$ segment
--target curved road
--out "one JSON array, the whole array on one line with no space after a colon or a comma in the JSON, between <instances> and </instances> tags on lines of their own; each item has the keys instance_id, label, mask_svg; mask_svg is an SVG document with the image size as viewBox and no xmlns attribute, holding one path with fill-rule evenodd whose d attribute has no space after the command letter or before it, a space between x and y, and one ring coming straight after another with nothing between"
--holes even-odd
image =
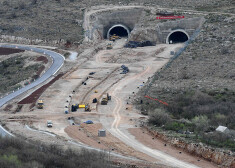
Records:
<instances>
[{"instance_id":1,"label":"curved road","mask_svg":"<svg viewBox=\"0 0 235 168\"><path fill-rule=\"evenodd\" d=\"M50 68L39 78L32 83L10 94L0 99L0 107L1 107L9 101L20 95L25 92L29 90L42 83L52 76L53 75L61 68L63 64L65 59L63 55L60 54L49 50L38 48L27 46L16 45L12 45L2 44L4 45L0 45L0 47L9 48L16 48L29 51L35 52L50 56L52 58L53 62Z\"/></svg>"}]
</instances>

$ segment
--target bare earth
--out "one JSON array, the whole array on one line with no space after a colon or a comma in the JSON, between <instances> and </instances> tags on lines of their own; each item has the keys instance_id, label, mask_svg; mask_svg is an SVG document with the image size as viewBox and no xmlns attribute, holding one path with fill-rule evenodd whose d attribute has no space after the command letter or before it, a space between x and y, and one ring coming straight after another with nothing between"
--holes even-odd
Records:
<instances>
[{"instance_id":1,"label":"bare earth","mask_svg":"<svg viewBox=\"0 0 235 168\"><path fill-rule=\"evenodd\" d=\"M12 132L18 132L30 139L38 139L44 142L51 142L55 137L48 138L48 135L38 136L27 136L36 134L38 133L25 128L24 124L28 124L32 127L39 130L51 132L56 135L58 144L64 145L68 140L72 140L86 144L92 147L104 150L111 150L126 156L131 156L148 162L152 166L153 162L156 167L161 167L159 164L175 167L216 167L209 162L202 160L198 162L198 158L184 153L178 154L178 150L170 146L164 148L162 142L154 141L154 143L149 135L142 134L135 122L143 116L129 103L127 104L129 97L134 97L138 90L148 79L170 59L170 51L177 51L183 44L169 45L165 44L154 46L131 49L123 47L126 39L121 39L113 43L113 49L109 50L105 49L88 58L80 57L76 60L77 68L58 80L45 91L40 98L44 100L44 109L38 109L35 107L30 111L26 105L21 112L14 115L21 118L13 121L7 125ZM64 111L74 103L89 103L91 106L91 112L84 112L84 109L78 109L78 112L70 112L66 115ZM107 105L100 105L101 98L106 95L106 92L110 94L112 98ZM130 72L126 74L120 74L122 71L120 67L123 64L129 67ZM98 130L102 128L106 130L107 137L98 137ZM53 124L53 128L46 128L46 120L52 120ZM1 117L8 121L11 115L0 113ZM92 120L94 124L89 125L82 123L88 120ZM71 125L72 121L68 121L68 117L73 117L73 120L76 125ZM87 55L91 49L87 49L80 55ZM99 103L92 103L93 98L97 98ZM95 75L89 75L90 72L95 72ZM104 44L109 43L104 40ZM98 93L94 93L95 89ZM86 85L82 84L84 81Z\"/></svg>"}]
</instances>

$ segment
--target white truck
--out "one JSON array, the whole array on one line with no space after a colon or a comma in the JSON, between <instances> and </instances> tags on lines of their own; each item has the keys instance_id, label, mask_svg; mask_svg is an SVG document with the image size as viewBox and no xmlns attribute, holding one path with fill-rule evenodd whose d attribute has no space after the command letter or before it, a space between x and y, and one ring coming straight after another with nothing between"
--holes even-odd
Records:
<instances>
[{"instance_id":1,"label":"white truck","mask_svg":"<svg viewBox=\"0 0 235 168\"><path fill-rule=\"evenodd\" d=\"M48 120L47 123L47 127L52 127L53 124L51 120Z\"/></svg>"}]
</instances>

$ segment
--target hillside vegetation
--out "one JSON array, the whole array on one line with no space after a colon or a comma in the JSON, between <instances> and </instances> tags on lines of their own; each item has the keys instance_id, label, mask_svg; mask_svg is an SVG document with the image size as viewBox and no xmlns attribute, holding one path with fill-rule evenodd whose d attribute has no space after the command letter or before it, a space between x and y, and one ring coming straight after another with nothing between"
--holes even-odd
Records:
<instances>
[{"instance_id":1,"label":"hillside vegetation","mask_svg":"<svg viewBox=\"0 0 235 168\"><path fill-rule=\"evenodd\" d=\"M224 147L235 151L234 131L235 127L235 57L234 34L235 18L227 15L219 15L211 14L206 17L206 21L199 35L193 43L189 45L185 51L173 62L169 68L165 69L159 74L157 73L151 80L151 84L142 89L139 94L142 100L145 94L151 97L156 98L168 103L168 107L162 104L148 99L144 99L144 105L137 102L137 106L141 109L143 114L150 114L149 123L160 127L166 130L170 130L178 132L181 136L194 139L198 141L204 142L217 147ZM231 130L231 134L220 134L214 131L220 125L226 126ZM193 132L194 134L189 136L185 135L185 132Z\"/></svg>"},{"instance_id":2,"label":"hillside vegetation","mask_svg":"<svg viewBox=\"0 0 235 168\"><path fill-rule=\"evenodd\" d=\"M60 148L56 146L37 145L33 144L26 143L18 139L10 138L12 139L4 138L0 137L0 168L30 168L34 167L41 168L83 168L87 167L92 168L97 168L114 167L104 158L108 157L103 153L98 153L93 151L89 151L83 150L80 152L76 152L70 149L64 151Z\"/></svg>"},{"instance_id":3,"label":"hillside vegetation","mask_svg":"<svg viewBox=\"0 0 235 168\"><path fill-rule=\"evenodd\" d=\"M84 10L92 6L105 5L128 5L132 4L139 5L146 5L150 6L161 5L161 7L170 8L178 8L183 10L190 9L201 11L207 11L222 12L235 13L233 6L235 1L231 0L197 0L199 1L187 0L183 1L179 0L174 1L170 0L144 0L146 1L138 0L133 1L129 0L121 0L117 1L111 0L110 1L102 0L97 1L95 0L85 1L87 0L13 0L9 1L5 0L1 0L0 3L0 13L1 17L0 24L0 35L6 35L22 37L32 39L41 39L47 41L51 40L55 40L59 41L61 39L68 41L79 41L83 39L84 33L82 26L83 22Z\"/></svg>"},{"instance_id":4,"label":"hillside vegetation","mask_svg":"<svg viewBox=\"0 0 235 168\"><path fill-rule=\"evenodd\" d=\"M24 57L20 55L12 57L0 62L0 86L0 94L3 94L8 92L9 91L15 90L22 87L22 83L21 85L20 82L30 78L33 77L35 80L38 76L37 77L36 72L40 69L41 65L36 63L27 65L27 62L31 59L28 57ZM25 83L26 86L29 83ZM34 73L34 77L33 75Z\"/></svg>"}]
</instances>

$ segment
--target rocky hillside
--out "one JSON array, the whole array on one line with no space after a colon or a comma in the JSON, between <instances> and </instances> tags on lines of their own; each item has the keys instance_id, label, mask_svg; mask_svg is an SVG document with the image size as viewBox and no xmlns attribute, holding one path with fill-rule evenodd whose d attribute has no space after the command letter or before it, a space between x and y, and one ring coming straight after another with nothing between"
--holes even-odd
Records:
<instances>
[{"instance_id":1,"label":"rocky hillside","mask_svg":"<svg viewBox=\"0 0 235 168\"><path fill-rule=\"evenodd\" d=\"M125 0L113 1L115 0L107 1L103 0L97 1L93 0L89 1L81 0L83 1L73 0L13 0L9 1L5 0L1 0L0 3L0 13L1 17L0 24L0 35L18 36L31 39L41 39L45 41L54 40L60 41L61 38L65 41L80 41L83 37L84 33L82 27L84 10L89 7L93 6L102 5L144 5L153 6L155 5L166 8L178 8L183 10L187 9L191 9L201 11L211 11L222 12L235 13L233 6L235 1L229 0L223 0L225 1L217 0L197 0L199 1L187 0L183 1L179 0L174 1L170 0L166 0L162 1L158 0L153 1L151 0L147 0L143 1L139 0L135 1Z\"/></svg>"},{"instance_id":2,"label":"rocky hillside","mask_svg":"<svg viewBox=\"0 0 235 168\"><path fill-rule=\"evenodd\" d=\"M150 114L150 123L159 126L164 125L165 130L171 130L182 133L189 130L195 133L197 141L202 141L216 147L224 147L235 151L235 142L232 140L235 135L217 135L214 129L221 125L227 126L231 130L235 129L235 73L235 55L234 34L235 18L228 15L224 15L210 14L205 17L206 21L203 26L196 40L188 46L184 52L167 68L158 73L149 80L150 85L146 85L139 93L141 100L146 95L156 98L168 103L168 107L156 101L145 98L143 105L137 102L137 106L141 109L143 114Z\"/></svg>"}]
</instances>

